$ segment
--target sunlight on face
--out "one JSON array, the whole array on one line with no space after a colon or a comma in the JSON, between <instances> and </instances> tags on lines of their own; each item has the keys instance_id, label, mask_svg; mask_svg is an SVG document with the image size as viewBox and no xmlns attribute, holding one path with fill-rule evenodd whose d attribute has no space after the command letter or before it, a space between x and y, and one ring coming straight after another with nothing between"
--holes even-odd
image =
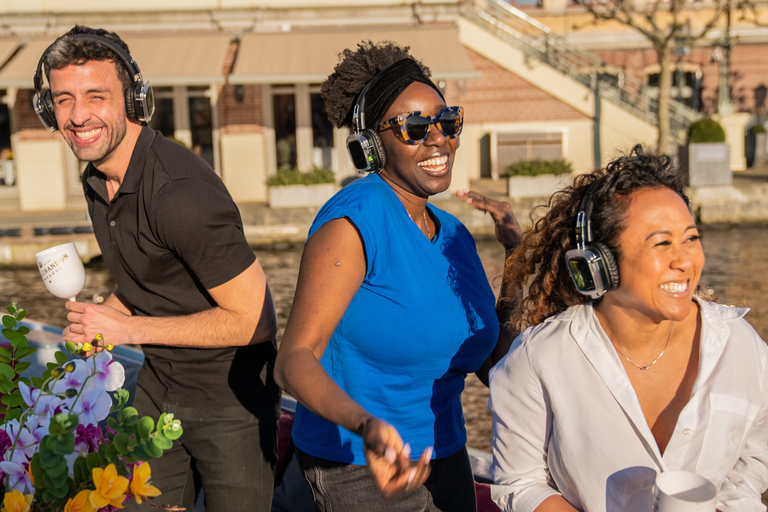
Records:
<instances>
[{"instance_id":1,"label":"sunlight on face","mask_svg":"<svg viewBox=\"0 0 768 512\"><path fill-rule=\"evenodd\" d=\"M687 317L693 305L692 299L700 278L705 259L699 237L699 232L684 200L674 190L664 187L642 189L630 195L626 213L625 228L618 239L621 255L619 262L620 286L604 296L605 305L618 306L654 322L670 319L678 321Z\"/></svg>"}]
</instances>

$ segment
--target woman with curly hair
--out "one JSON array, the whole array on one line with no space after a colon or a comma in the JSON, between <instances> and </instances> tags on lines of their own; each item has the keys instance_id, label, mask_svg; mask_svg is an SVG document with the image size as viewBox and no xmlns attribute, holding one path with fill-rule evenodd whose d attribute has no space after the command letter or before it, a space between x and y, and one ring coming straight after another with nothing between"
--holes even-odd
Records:
<instances>
[{"instance_id":1,"label":"woman with curly hair","mask_svg":"<svg viewBox=\"0 0 768 512\"><path fill-rule=\"evenodd\" d=\"M630 154L611 162L606 169L576 176L574 184L552 196L548 209L506 263L509 297L519 299L510 321L527 329L516 339L508 355L491 370L491 410L493 418L493 498L503 511L536 512L572 510L646 512L652 508L652 490L657 472L685 469L708 478L717 490L717 507L722 511L766 510L760 498L768 483L768 348L743 317L748 310L723 306L704 299L697 289L705 258L679 172L672 168L668 157L648 154L637 145Z\"/></svg>"},{"instance_id":2,"label":"woman with curly hair","mask_svg":"<svg viewBox=\"0 0 768 512\"><path fill-rule=\"evenodd\" d=\"M467 373L490 368L500 329L492 293L470 234L456 218L428 203L428 198L448 188L463 121L463 108L447 106L441 92L429 78L429 71L395 43L364 43L342 53L342 59L321 89L329 119L337 126L355 129L347 142L356 167L373 172L343 188L319 210L304 250L294 302L278 354L275 375L279 384L299 401L293 431L298 460L311 487L317 510L350 511L475 511L474 479L465 446L466 440L460 397ZM509 206L466 192L463 199L493 213L500 238L511 248L519 240L520 230Z\"/></svg>"}]
</instances>

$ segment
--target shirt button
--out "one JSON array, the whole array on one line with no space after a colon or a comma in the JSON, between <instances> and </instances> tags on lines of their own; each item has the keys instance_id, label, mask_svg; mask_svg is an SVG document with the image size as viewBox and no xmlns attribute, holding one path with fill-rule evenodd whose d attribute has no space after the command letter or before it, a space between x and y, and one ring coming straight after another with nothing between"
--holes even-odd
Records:
<instances>
[{"instance_id":1,"label":"shirt button","mask_svg":"<svg viewBox=\"0 0 768 512\"><path fill-rule=\"evenodd\" d=\"M116 224L116 222L115 221L111 221L110 224L110 226L114 227Z\"/></svg>"},{"instance_id":2,"label":"shirt button","mask_svg":"<svg viewBox=\"0 0 768 512\"><path fill-rule=\"evenodd\" d=\"M689 435L691 433L691 429L687 428L684 428L682 432L683 435Z\"/></svg>"}]
</instances>

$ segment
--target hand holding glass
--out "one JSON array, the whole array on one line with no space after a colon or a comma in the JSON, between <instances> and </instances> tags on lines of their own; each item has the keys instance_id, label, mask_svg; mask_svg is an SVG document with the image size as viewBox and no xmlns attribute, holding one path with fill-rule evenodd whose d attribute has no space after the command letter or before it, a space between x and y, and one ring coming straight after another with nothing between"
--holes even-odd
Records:
<instances>
[{"instance_id":1,"label":"hand holding glass","mask_svg":"<svg viewBox=\"0 0 768 512\"><path fill-rule=\"evenodd\" d=\"M74 243L67 243L38 252L35 257L39 271L46 287L54 296L75 301L78 293L83 289L85 282L85 272L83 264Z\"/></svg>"}]
</instances>

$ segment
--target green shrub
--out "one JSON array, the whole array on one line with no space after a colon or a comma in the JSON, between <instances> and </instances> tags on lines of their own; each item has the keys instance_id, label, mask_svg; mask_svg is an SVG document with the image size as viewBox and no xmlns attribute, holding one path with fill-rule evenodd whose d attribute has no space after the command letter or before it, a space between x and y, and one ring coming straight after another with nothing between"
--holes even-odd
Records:
<instances>
[{"instance_id":1,"label":"green shrub","mask_svg":"<svg viewBox=\"0 0 768 512\"><path fill-rule=\"evenodd\" d=\"M688 143L702 143L725 142L726 138L724 130L718 122L712 119L701 119L691 124L688 131Z\"/></svg>"},{"instance_id":2,"label":"green shrub","mask_svg":"<svg viewBox=\"0 0 768 512\"><path fill-rule=\"evenodd\" d=\"M552 174L556 175L573 173L572 164L565 159L546 160L539 158L521 161L510 164L505 170L505 176L535 176L547 174Z\"/></svg>"},{"instance_id":3,"label":"green shrub","mask_svg":"<svg viewBox=\"0 0 768 512\"><path fill-rule=\"evenodd\" d=\"M751 134L765 133L768 131L764 125L760 124L756 124L752 126L751 126L749 130Z\"/></svg>"},{"instance_id":4,"label":"green shrub","mask_svg":"<svg viewBox=\"0 0 768 512\"><path fill-rule=\"evenodd\" d=\"M293 169L280 169L274 174L270 176L267 181L267 186L283 186L300 184L305 185L327 183L335 183L334 171L327 169L321 169L317 168L306 172L302 172L295 168Z\"/></svg>"}]
</instances>

